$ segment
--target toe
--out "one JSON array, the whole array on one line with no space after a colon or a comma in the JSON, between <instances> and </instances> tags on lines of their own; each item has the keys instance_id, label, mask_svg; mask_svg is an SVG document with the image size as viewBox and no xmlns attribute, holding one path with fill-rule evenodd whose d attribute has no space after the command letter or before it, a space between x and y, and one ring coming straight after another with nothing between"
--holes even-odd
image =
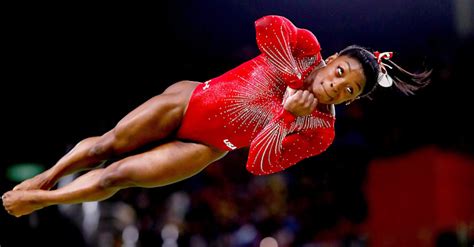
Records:
<instances>
[{"instance_id":1,"label":"toe","mask_svg":"<svg viewBox=\"0 0 474 247\"><path fill-rule=\"evenodd\" d=\"M8 192L7 192L3 194L1 198L4 204L5 204L6 201L8 197Z\"/></svg>"},{"instance_id":2,"label":"toe","mask_svg":"<svg viewBox=\"0 0 474 247\"><path fill-rule=\"evenodd\" d=\"M21 184L19 184L15 186L12 190L13 191L17 190L21 190L21 186L22 188Z\"/></svg>"}]
</instances>

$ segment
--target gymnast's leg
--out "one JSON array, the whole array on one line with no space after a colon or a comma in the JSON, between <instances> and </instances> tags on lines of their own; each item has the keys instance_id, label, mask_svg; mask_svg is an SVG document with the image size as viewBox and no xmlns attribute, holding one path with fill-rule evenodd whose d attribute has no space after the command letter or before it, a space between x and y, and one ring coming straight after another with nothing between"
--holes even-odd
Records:
<instances>
[{"instance_id":1,"label":"gymnast's leg","mask_svg":"<svg viewBox=\"0 0 474 247\"><path fill-rule=\"evenodd\" d=\"M56 164L46 171L15 186L13 190L26 190L43 189L48 190L63 176L78 171L92 168L98 165L103 161L115 156L131 151L153 141L157 141L169 136L180 124L190 97L194 89L200 83L188 81L181 81L170 86L161 94L152 98L138 107L128 114L110 131L101 136L88 138L80 142L68 153L59 160Z\"/></svg>"},{"instance_id":2,"label":"gymnast's leg","mask_svg":"<svg viewBox=\"0 0 474 247\"><path fill-rule=\"evenodd\" d=\"M118 161L105 168L92 170L65 186L56 190L21 190L9 191L2 196L3 204L7 212L17 217L28 214L34 211L50 205L77 203L89 201L98 201L106 199L115 194L118 190L129 187L155 187L162 186L182 180L195 174L203 169L209 164L223 157L227 152L217 150L202 144L191 143L187 143L179 141L173 141L157 147L146 152L128 157Z\"/></svg>"}]
</instances>

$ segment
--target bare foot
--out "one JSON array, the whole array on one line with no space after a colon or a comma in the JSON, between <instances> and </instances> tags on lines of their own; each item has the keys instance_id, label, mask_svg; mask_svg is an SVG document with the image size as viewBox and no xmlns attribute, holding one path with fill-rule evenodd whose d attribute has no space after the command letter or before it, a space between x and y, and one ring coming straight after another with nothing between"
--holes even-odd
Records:
<instances>
[{"instance_id":1,"label":"bare foot","mask_svg":"<svg viewBox=\"0 0 474 247\"><path fill-rule=\"evenodd\" d=\"M20 216L29 214L46 206L47 205L36 200L37 194L44 191L38 190L31 190L27 191L17 190L15 191L10 191L5 193L2 197L3 205L6 211L10 214L16 217L20 217Z\"/></svg>"},{"instance_id":2,"label":"bare foot","mask_svg":"<svg viewBox=\"0 0 474 247\"><path fill-rule=\"evenodd\" d=\"M54 184L55 183L51 182L49 174L46 172L44 172L39 174L32 178L26 180L22 182L13 188L14 191L19 190L39 190L37 189L45 190L49 190Z\"/></svg>"}]
</instances>

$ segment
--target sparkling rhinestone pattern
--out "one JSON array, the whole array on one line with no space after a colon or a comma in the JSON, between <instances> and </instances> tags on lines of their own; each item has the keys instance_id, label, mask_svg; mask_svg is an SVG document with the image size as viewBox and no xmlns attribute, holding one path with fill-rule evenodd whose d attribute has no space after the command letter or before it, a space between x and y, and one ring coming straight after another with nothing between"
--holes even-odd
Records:
<instances>
[{"instance_id":1,"label":"sparkling rhinestone pattern","mask_svg":"<svg viewBox=\"0 0 474 247\"><path fill-rule=\"evenodd\" d=\"M179 138L186 139L207 144L223 150L233 150L237 148L249 147L249 155L246 167L251 173L260 175L273 173L284 169L303 159L317 154L325 150L332 142L334 135L334 116L316 111L310 116L296 117L282 108L282 103L287 86L294 88L301 88L304 78L322 62L319 44L313 34L306 30L296 28L287 18L276 16L266 16L256 21L257 43L262 54L220 76L199 85L194 91L189 103L188 108L178 133Z\"/></svg>"}]
</instances>

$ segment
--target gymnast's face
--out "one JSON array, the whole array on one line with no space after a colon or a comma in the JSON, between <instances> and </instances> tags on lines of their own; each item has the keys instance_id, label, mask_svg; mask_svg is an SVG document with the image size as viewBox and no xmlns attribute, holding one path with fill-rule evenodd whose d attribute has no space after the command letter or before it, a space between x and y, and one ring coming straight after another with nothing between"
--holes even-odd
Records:
<instances>
[{"instance_id":1,"label":"gymnast's face","mask_svg":"<svg viewBox=\"0 0 474 247\"><path fill-rule=\"evenodd\" d=\"M364 74L362 65L356 59L343 55L338 57L338 54L334 54L326 59L327 66L314 71L310 75L307 82L308 90L312 92L318 100L319 103L328 104L338 104L356 99L361 93L366 83L366 79Z\"/></svg>"}]
</instances>

